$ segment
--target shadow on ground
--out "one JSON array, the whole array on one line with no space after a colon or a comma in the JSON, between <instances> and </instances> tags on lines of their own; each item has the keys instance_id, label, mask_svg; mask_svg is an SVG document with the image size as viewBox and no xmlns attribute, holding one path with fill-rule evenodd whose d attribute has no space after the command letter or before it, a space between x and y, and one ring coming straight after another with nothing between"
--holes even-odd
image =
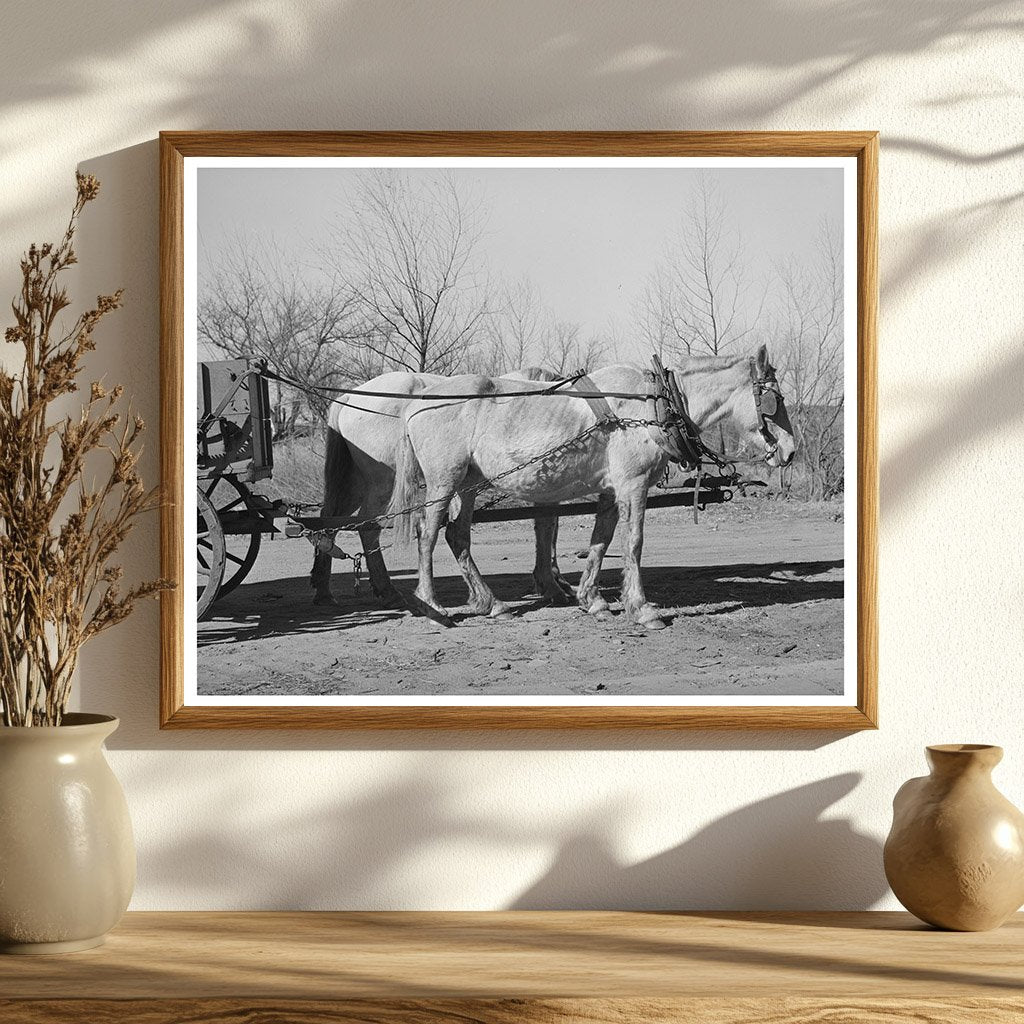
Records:
<instances>
[{"instance_id":1,"label":"shadow on ground","mask_svg":"<svg viewBox=\"0 0 1024 1024\"><path fill-rule=\"evenodd\" d=\"M710 566L651 567L644 570L645 587L651 600L685 615L688 610L714 614L737 609L843 598L842 559L804 562L745 563ZM406 612L378 609L369 593L352 596L350 586L336 585L336 606L314 605L308 577L302 576L241 585L215 605L209 621L200 624L199 646L278 636L294 636L365 627L400 617ZM523 573L488 575L488 582L501 600L517 603L520 614L541 604L533 593L533 577ZM467 599L462 577L451 575L436 578L438 598L447 607L456 609ZM619 597L610 572L603 579L603 592L611 602ZM415 580L400 579L396 585L403 596L412 592ZM578 583L578 574L566 573L568 582ZM392 574L398 577L411 575L401 572Z\"/></svg>"}]
</instances>

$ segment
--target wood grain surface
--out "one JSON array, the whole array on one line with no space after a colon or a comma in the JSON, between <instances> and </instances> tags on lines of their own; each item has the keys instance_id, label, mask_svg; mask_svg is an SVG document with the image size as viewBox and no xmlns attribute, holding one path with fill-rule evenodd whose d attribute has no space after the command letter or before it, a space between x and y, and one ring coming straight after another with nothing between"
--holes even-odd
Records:
<instances>
[{"instance_id":1,"label":"wood grain surface","mask_svg":"<svg viewBox=\"0 0 1024 1024\"><path fill-rule=\"evenodd\" d=\"M1019 999L991 998L907 1001L888 999L825 1001L818 999L723 999L523 1000L347 1000L343 1002L316 1000L209 1000L198 1004L193 1000L83 1000L73 1005L45 999L33 1002L0 999L0 1013L9 1024L329 1024L333 1022L416 1024L900 1024L1020 1024L1024 1017Z\"/></svg>"},{"instance_id":2,"label":"wood grain surface","mask_svg":"<svg viewBox=\"0 0 1024 1024\"><path fill-rule=\"evenodd\" d=\"M511 156L860 156L866 147L877 143L877 131L696 131L670 132L593 131L589 132L531 131L406 132L242 131L163 131L159 138L184 157L208 156Z\"/></svg>"},{"instance_id":3,"label":"wood grain surface","mask_svg":"<svg viewBox=\"0 0 1024 1024\"><path fill-rule=\"evenodd\" d=\"M160 712L161 722L166 721L184 702L183 678L184 666L183 620L185 596L182 588L184 534L182 517L185 506L183 494L184 440L183 380L184 322L183 218L182 197L184 164L181 153L162 139L159 150L160 168L160 376L161 413L160 418L161 509L161 574L176 584L176 588L161 593L161 679ZM189 609L195 615L195 597L189 594Z\"/></svg>"},{"instance_id":4,"label":"wood grain surface","mask_svg":"<svg viewBox=\"0 0 1024 1024\"><path fill-rule=\"evenodd\" d=\"M854 997L1024 994L1024 915L993 933L953 933L931 930L906 914L658 914L603 912L415 913L140 913L129 914L103 947L70 956L0 958L0 991L7 997L179 998L249 996L253 998L538 998L801 997L831 995Z\"/></svg>"},{"instance_id":5,"label":"wood grain surface","mask_svg":"<svg viewBox=\"0 0 1024 1024\"><path fill-rule=\"evenodd\" d=\"M877 346L877 132L278 132L214 131L160 133L161 319L161 464L164 495L161 541L163 575L180 583L184 566L182 516L194 514L183 490L183 459L195 457L185 446L182 380L184 348L183 211L184 158L202 156L811 156L856 157L858 168L858 486L858 662L856 707L829 707L531 706L196 707L184 705L184 616L194 614L193 598L181 588L161 594L161 680L160 723L162 728L497 729L751 729L827 729L847 731L877 728L877 567L878 465L876 432Z\"/></svg>"},{"instance_id":6,"label":"wood grain surface","mask_svg":"<svg viewBox=\"0 0 1024 1024\"><path fill-rule=\"evenodd\" d=\"M701 1021L730 1022L991 1021L1024 1021L1024 914L997 931L971 934L934 931L904 913L776 914L565 912L456 913L147 913L130 913L101 948L66 956L0 957L0 1020L14 1022L70 1021L193 1022L447 1021L538 1022Z\"/></svg>"}]
</instances>

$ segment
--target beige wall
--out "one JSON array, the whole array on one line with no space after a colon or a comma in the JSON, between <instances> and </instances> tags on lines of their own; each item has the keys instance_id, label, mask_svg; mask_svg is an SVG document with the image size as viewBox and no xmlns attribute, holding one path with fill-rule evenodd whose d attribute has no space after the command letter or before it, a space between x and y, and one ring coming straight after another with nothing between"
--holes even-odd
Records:
<instances>
[{"instance_id":1,"label":"beige wall","mask_svg":"<svg viewBox=\"0 0 1024 1024\"><path fill-rule=\"evenodd\" d=\"M1021 291L1022 194L1020 4L968 0L854 4L835 0L577 4L544 0L451 3L180 0L70 4L44 0L7 0L0 50L0 294L11 293L19 250L58 233L79 165L101 177L105 192L82 226L79 298L126 285L128 307L105 325L97 366L128 385L153 425L157 417L156 132L165 128L560 128L868 128L882 131L880 390L882 461L880 732L846 737L772 734L572 735L162 734L157 729L157 616L152 606L90 648L83 662L82 705L123 717L109 755L130 796L141 858L135 907L482 908L517 906L891 907L879 862L891 797L899 782L922 769L925 742L989 741L1008 748L999 784L1024 805L1024 586L1021 552L1024 336ZM156 571L156 523L136 536L129 558L140 574Z\"/></svg>"}]
</instances>

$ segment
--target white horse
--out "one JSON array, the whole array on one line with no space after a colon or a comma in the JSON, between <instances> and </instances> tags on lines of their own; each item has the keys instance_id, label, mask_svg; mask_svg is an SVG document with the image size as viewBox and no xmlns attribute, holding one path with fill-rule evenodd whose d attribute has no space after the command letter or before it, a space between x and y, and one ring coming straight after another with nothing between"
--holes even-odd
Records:
<instances>
[{"instance_id":1,"label":"white horse","mask_svg":"<svg viewBox=\"0 0 1024 1024\"><path fill-rule=\"evenodd\" d=\"M598 588L599 569L620 517L629 533L624 551L622 602L627 619L657 630L665 625L656 607L646 601L640 569L647 491L667 467L668 456L646 426L621 422L649 418L642 398L573 397L569 392L543 397L501 397L524 384L467 374L427 388L423 394L481 396L468 401L446 400L411 402L405 412L405 441L400 452L390 508L395 513L428 502L420 512L399 517L399 537L418 539L419 575L415 596L444 615L434 590L433 551L453 495L461 497L458 514L447 523L446 537L470 589L469 612L507 618L510 609L491 592L471 556L471 528L475 490L485 480L502 492L532 504L549 504L598 494L598 509L587 561L577 589L577 601L587 613L606 619L610 611ZM744 441L763 442L768 465L788 465L795 451L794 436L777 379L764 345L749 357L690 357L675 372L689 407L689 414L701 431L728 418ZM617 364L597 371L571 389L572 393L617 392L642 395L649 390L642 370ZM580 439L555 454L540 458L555 446Z\"/></svg>"},{"instance_id":2,"label":"white horse","mask_svg":"<svg viewBox=\"0 0 1024 1024\"><path fill-rule=\"evenodd\" d=\"M369 521L359 534L372 591L382 607L402 608L405 604L391 581L380 548L381 527L371 520L385 512L394 486L396 464L403 440L406 408L422 404L402 398L383 398L361 395L360 391L383 392L404 396L418 395L430 386L441 385L450 378L428 373L388 372L363 384L352 393L333 402L328 412L322 516L364 518ZM557 536L557 517L546 515L535 517L536 553L534 577L538 592L553 602L565 604L574 594L559 572L555 547ZM333 535L325 535L316 547L311 578L317 604L331 604L334 600L331 591ZM506 375L505 380L550 382L560 379L557 375L533 366Z\"/></svg>"}]
</instances>

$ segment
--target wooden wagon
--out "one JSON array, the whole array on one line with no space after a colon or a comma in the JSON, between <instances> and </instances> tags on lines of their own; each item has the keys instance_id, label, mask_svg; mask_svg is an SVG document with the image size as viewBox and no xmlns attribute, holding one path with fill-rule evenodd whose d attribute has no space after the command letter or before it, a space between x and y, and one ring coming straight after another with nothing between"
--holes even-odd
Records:
<instances>
[{"instance_id":1,"label":"wooden wagon","mask_svg":"<svg viewBox=\"0 0 1024 1024\"><path fill-rule=\"evenodd\" d=\"M242 582L255 563L263 534L278 532L273 520L287 510L253 491L250 485L271 477L273 468L273 445L269 391L263 360L234 359L198 363L197 537L198 595L198 617L203 618L217 597L230 592Z\"/></svg>"}]
</instances>

